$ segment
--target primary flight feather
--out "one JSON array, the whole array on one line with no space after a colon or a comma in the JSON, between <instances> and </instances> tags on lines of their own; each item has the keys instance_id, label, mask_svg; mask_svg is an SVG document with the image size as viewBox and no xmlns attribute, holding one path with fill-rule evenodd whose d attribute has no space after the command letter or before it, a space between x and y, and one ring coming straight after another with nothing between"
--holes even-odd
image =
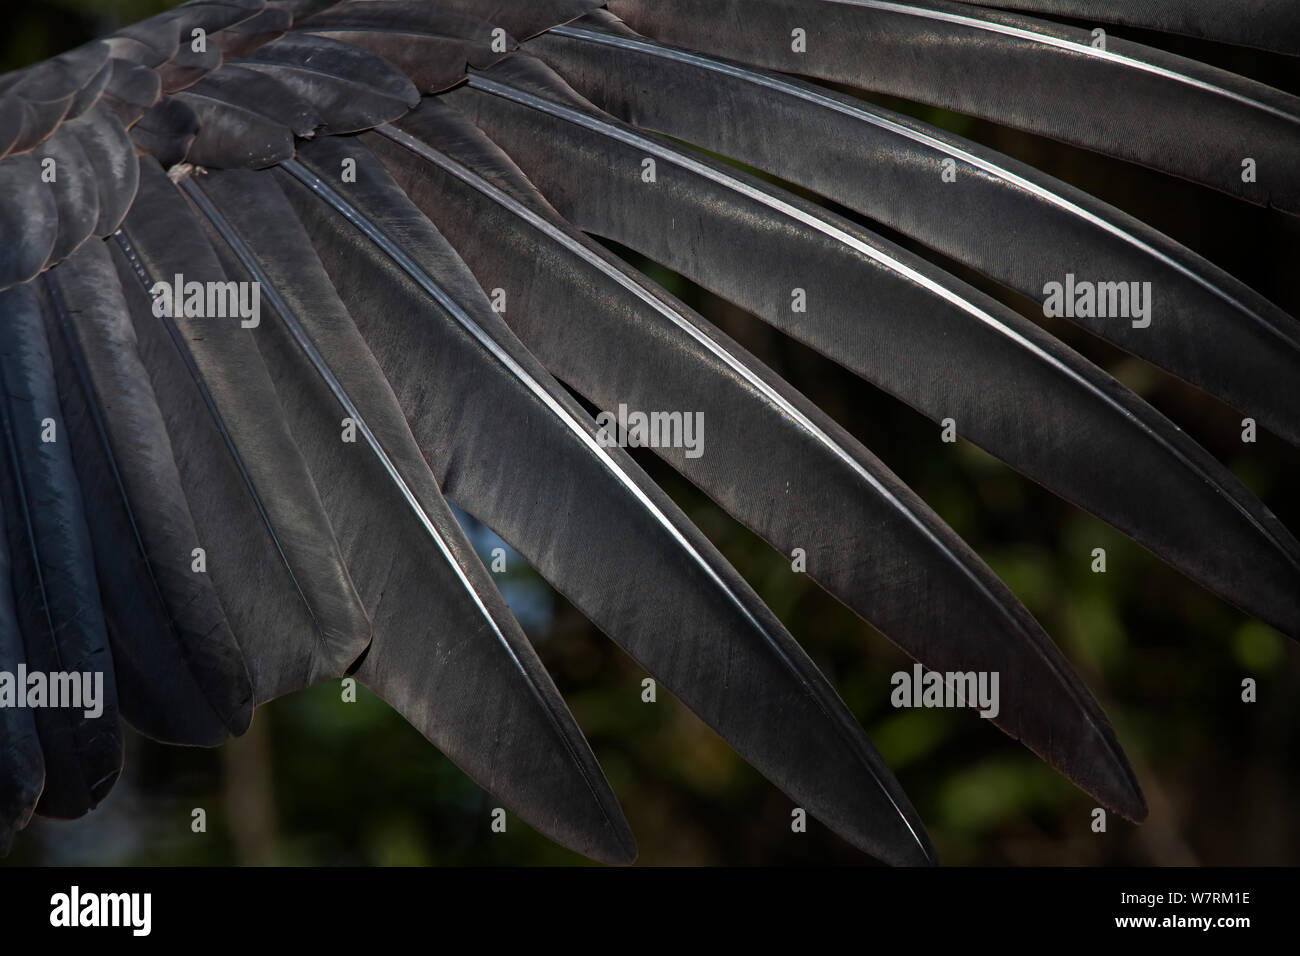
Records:
<instances>
[{"instance_id":1,"label":"primary flight feather","mask_svg":"<svg viewBox=\"0 0 1300 956\"><path fill-rule=\"evenodd\" d=\"M628 0L198 0L0 80L0 502L0 669L96 672L107 682L103 713L0 709L0 850L36 813L76 817L104 799L122 767L121 719L159 741L212 746L246 730L256 704L329 679L355 674L479 783L544 834L601 862L631 862L636 842L583 734L456 521L450 500L496 530L561 593L789 797L858 848L895 865L938 862L921 818L845 703L783 623L585 406L699 410L710 429L706 447L655 449L681 474L783 553L806 548L809 576L934 672L999 672L1004 694L996 724L1109 808L1140 822L1147 802L1103 708L1039 624L976 554L870 450L735 341L592 238L613 240L677 271L873 382L1146 545L1184 573L1292 637L1300 637L1300 545L1271 512L1173 422L1037 325L919 255L806 197L701 152L703 148L840 203L1026 296L1061 275L1136 278L1159 290L1162 311L1146 325L1078 316L1080 324L1235 405L1294 443L1300 435L1300 333L1292 317L1222 270L1124 212L994 151L845 93L851 87L944 106L1136 162L1292 215L1300 209L1300 100L1252 81L1123 40L1096 46L1085 30L966 3L860 0L730 0L714 4ZM1237 30L1201 3L1188 10L1114 2L1098 17L1295 52L1293 17L1264 3L1276 31ZM950 161L964 179L957 206L930 185ZM1242 154L1271 169L1259 183L1235 175ZM1027 12L1076 14L1072 3L1022 3Z\"/></svg>"}]
</instances>

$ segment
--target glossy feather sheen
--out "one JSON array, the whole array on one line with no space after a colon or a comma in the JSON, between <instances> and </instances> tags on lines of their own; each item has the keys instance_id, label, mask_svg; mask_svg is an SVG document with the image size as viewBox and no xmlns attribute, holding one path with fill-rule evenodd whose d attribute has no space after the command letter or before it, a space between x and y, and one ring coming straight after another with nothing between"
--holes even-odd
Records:
<instances>
[{"instance_id":1,"label":"glossy feather sheen","mask_svg":"<svg viewBox=\"0 0 1300 956\"><path fill-rule=\"evenodd\" d=\"M850 714L812 664L756 596L621 450L600 448L592 422L513 338L459 259L360 147L324 139L300 150L312 172L289 170L310 188L287 191L338 291L388 378L445 493L503 535L547 578L760 770L839 834L881 859L903 864L933 861L933 853L914 811ZM333 176L344 156L356 158L360 172L352 189L328 193L322 176Z\"/></svg>"},{"instance_id":2,"label":"glossy feather sheen","mask_svg":"<svg viewBox=\"0 0 1300 956\"><path fill-rule=\"evenodd\" d=\"M858 847L894 864L935 861L920 820L842 701L754 592L622 450L603 447L595 425L551 372L594 403L705 412L704 455L659 449L670 463L783 552L804 546L813 578L937 670L997 670L1006 678L999 724L1112 808L1139 819L1146 805L1102 711L1040 628L966 545L864 447L730 339L579 231L610 237L690 277L873 381L1107 520L1269 624L1300 634L1300 544L1223 469L1167 420L1031 323L934 267L813 204L644 131L652 129L758 167L884 223L1036 300L1063 277L1152 283L1152 325L1084 319L1082 325L1227 400L1293 442L1300 441L1300 338L1293 319L1223 272L1123 213L989 149L763 66L948 107L1166 171L1252 201L1300 214L1300 99L1198 63L1111 37L955 0L609 0L496 0L196 0L0 80L0 665L106 664L107 719L0 711L0 853L33 812L74 817L103 798L121 766L118 713L163 741L213 745L247 727L255 703L352 671L476 779L543 833L599 861L628 862L632 836L586 742L443 499L444 492L510 540L539 571L790 797ZM1268 0L1228 13L1206 0L1009 0L1004 6L1134 24L1294 52L1298 16ZM156 317L149 289L180 274L193 281L258 281L265 289L258 329L240 329L237 318ZM618 125L517 49L518 39L608 110L643 129ZM502 287L511 306L497 316L482 289ZM803 288L808 312L790 313L791 289ZM640 181L645 157L657 160L657 182ZM942 161L953 160L957 181L939 186ZM60 440L32 443L48 418ZM413 114L422 93L452 91ZM341 441L346 415L360 440Z\"/></svg>"},{"instance_id":3,"label":"glossy feather sheen","mask_svg":"<svg viewBox=\"0 0 1300 956\"><path fill-rule=\"evenodd\" d=\"M109 56L109 48L105 43L94 42L74 49L28 68L0 77L0 95L21 105L21 125L16 138L8 147L11 152L22 152L32 149L49 137L63 120L70 115L85 108L85 98L80 96L84 88L96 82Z\"/></svg>"},{"instance_id":4,"label":"glossy feather sheen","mask_svg":"<svg viewBox=\"0 0 1300 956\"><path fill-rule=\"evenodd\" d=\"M235 133L241 132L237 122L248 114L254 114L252 122L262 117L288 129L296 136L310 138L322 123L319 113L311 104L294 94L273 76L238 65L231 65L196 84L180 96L196 108L200 101L237 110L238 114L229 125ZM291 141L288 154L292 155Z\"/></svg>"},{"instance_id":5,"label":"glossy feather sheen","mask_svg":"<svg viewBox=\"0 0 1300 956\"><path fill-rule=\"evenodd\" d=\"M589 106L537 62L515 57L447 95L504 147L572 223L631 246L730 299L899 397L936 420L952 417L962 434L1049 488L1107 520L1193 578L1290 635L1300 636L1300 544L1231 474L1176 427L1124 388L1028 321L921 260L792 195L622 127ZM643 157L658 157L658 178L652 186L640 181ZM808 313L791 312L791 289L805 289ZM530 150L528 144L545 141L548 151Z\"/></svg>"},{"instance_id":6,"label":"glossy feather sheen","mask_svg":"<svg viewBox=\"0 0 1300 956\"><path fill-rule=\"evenodd\" d=\"M41 180L41 168L36 158L29 153L0 158L0 208L0 290L21 284L36 276L49 258L58 238L59 214L55 193Z\"/></svg>"},{"instance_id":7,"label":"glossy feather sheen","mask_svg":"<svg viewBox=\"0 0 1300 956\"><path fill-rule=\"evenodd\" d=\"M3 494L16 614L23 636L28 670L48 675L75 673L94 687L98 673L100 714L88 706L44 706L34 713L46 769L45 785L37 810L46 816L77 818L98 804L113 786L122 766L122 739L117 709L113 662L100 608L89 532L84 517L84 505L66 440L57 440L62 418L39 299L29 284L0 294L0 415L3 419Z\"/></svg>"},{"instance_id":8,"label":"glossy feather sheen","mask_svg":"<svg viewBox=\"0 0 1300 956\"><path fill-rule=\"evenodd\" d=\"M324 121L324 131L333 134L353 132L369 128L397 117L418 103L419 93L406 76L382 58L353 46L323 37L291 33L275 43L259 49L248 58L238 61L241 66L268 73L299 97L314 105Z\"/></svg>"},{"instance_id":9,"label":"glossy feather sheen","mask_svg":"<svg viewBox=\"0 0 1300 956\"><path fill-rule=\"evenodd\" d=\"M384 58L406 73L423 93L436 93L463 80L466 66L486 67L517 45L507 37L494 37L492 24L417 0L388 0L378 3L367 1L341 4L296 24L297 29L357 46ZM501 48L493 50L495 40Z\"/></svg>"},{"instance_id":10,"label":"glossy feather sheen","mask_svg":"<svg viewBox=\"0 0 1300 956\"><path fill-rule=\"evenodd\" d=\"M369 622L356 595L307 468L290 433L254 339L260 328L243 329L237 317L178 318L159 322L168 329L233 460L275 546L314 622L315 638L308 647L285 641L285 665L256 674L258 700L342 673L370 641ZM156 167L144 166L140 194L123 230L151 283L179 273L192 282L226 281L226 277L191 211L170 181ZM241 638L270 639L244 633Z\"/></svg>"},{"instance_id":11,"label":"glossy feather sheen","mask_svg":"<svg viewBox=\"0 0 1300 956\"><path fill-rule=\"evenodd\" d=\"M99 202L95 171L79 139L69 127L63 126L33 152L36 159L53 178L47 185L55 199L59 222L55 241L47 259L47 267L65 259L91 235L99 221Z\"/></svg>"},{"instance_id":12,"label":"glossy feather sheen","mask_svg":"<svg viewBox=\"0 0 1300 956\"><path fill-rule=\"evenodd\" d=\"M503 316L548 369L603 408L698 410L708 434L698 458L677 447L655 450L782 553L809 548L808 574L928 666L939 671L999 672L1007 688L996 723L1130 819L1145 816L1145 802L1104 714L1048 637L987 567L902 482L823 413L702 318L637 280L559 219L505 156L453 112L430 102L401 122L394 144L374 145L408 194L448 236L483 282L505 288L510 303Z\"/></svg>"},{"instance_id":13,"label":"glossy feather sheen","mask_svg":"<svg viewBox=\"0 0 1300 956\"><path fill-rule=\"evenodd\" d=\"M193 549L200 545L157 400L139 355L137 341L109 253L103 243L92 242L46 276L53 313L50 340L61 344L61 393L74 393L82 404L80 436L74 429L74 458L86 497L100 505L86 514L101 526L94 528L96 559L125 717L140 731L169 742L214 745L246 729L252 716L252 690L244 661L209 576L192 571Z\"/></svg>"},{"instance_id":14,"label":"glossy feather sheen","mask_svg":"<svg viewBox=\"0 0 1300 956\"><path fill-rule=\"evenodd\" d=\"M1290 0L1252 0L1248 3L1231 4L1216 0L997 0L995 6L1037 14L1056 15L1154 29L1212 40L1261 48L1291 55L1300 55L1300 7ZM955 0L960 3L976 5L977 0Z\"/></svg>"},{"instance_id":15,"label":"glossy feather sheen","mask_svg":"<svg viewBox=\"0 0 1300 956\"><path fill-rule=\"evenodd\" d=\"M111 253L121 286L141 360L156 398L200 547L205 571L216 591L249 672L255 705L309 684L316 625L228 447L171 336L152 312L152 301L141 278L134 248L119 234L111 244ZM191 571L199 557L191 552Z\"/></svg>"},{"instance_id":16,"label":"glossy feather sheen","mask_svg":"<svg viewBox=\"0 0 1300 956\"><path fill-rule=\"evenodd\" d=\"M1251 201L1300 214L1300 98L1181 57L1111 37L1103 50L1093 47L1089 31L939 0L912 5L884 0L723 0L705 5L682 0L611 0L608 8L642 34L760 66L828 80L940 106L1048 136L1177 175ZM1270 172L1249 183L1240 176L1245 156ZM805 52L792 49L792 30L809 33Z\"/></svg>"},{"instance_id":17,"label":"glossy feather sheen","mask_svg":"<svg viewBox=\"0 0 1300 956\"><path fill-rule=\"evenodd\" d=\"M1131 217L1021 163L917 121L806 83L614 32L623 26L607 14L547 32L527 45L595 105L643 129L653 129L732 157L815 191L916 238L1041 303L1049 282L1063 283L1068 273L1083 281L1151 282L1151 322L1137 326L1123 317L1077 318L1073 321L1228 401L1296 444L1300 444L1300 390L1275 388L1277 381L1300 380L1300 323L1207 261ZM946 160L953 160L953 183L942 179Z\"/></svg>"},{"instance_id":18,"label":"glossy feather sheen","mask_svg":"<svg viewBox=\"0 0 1300 956\"><path fill-rule=\"evenodd\" d=\"M187 162L205 168L265 168L292 157L294 152L293 130L262 113L212 97L192 94L187 91L176 95L193 110L199 122L198 133L186 153ZM266 84L272 88L269 92L274 93L274 84Z\"/></svg>"},{"instance_id":19,"label":"glossy feather sheen","mask_svg":"<svg viewBox=\"0 0 1300 956\"><path fill-rule=\"evenodd\" d=\"M287 201L269 176L218 174L186 187L226 244L230 266L262 283L276 318L259 341L297 440L306 457L360 594L375 622L375 637L355 675L390 703L469 774L543 832L578 851L607 862L631 862L635 842L584 738L441 495L386 380L340 301ZM356 443L343 443L339 424L346 416L362 435Z\"/></svg>"},{"instance_id":20,"label":"glossy feather sheen","mask_svg":"<svg viewBox=\"0 0 1300 956\"><path fill-rule=\"evenodd\" d=\"M93 229L93 235L103 238L116 231L134 199L139 182L139 164L131 139L119 119L108 110L97 108L66 124L65 128L76 137L91 167L93 183L97 192L98 217Z\"/></svg>"}]
</instances>

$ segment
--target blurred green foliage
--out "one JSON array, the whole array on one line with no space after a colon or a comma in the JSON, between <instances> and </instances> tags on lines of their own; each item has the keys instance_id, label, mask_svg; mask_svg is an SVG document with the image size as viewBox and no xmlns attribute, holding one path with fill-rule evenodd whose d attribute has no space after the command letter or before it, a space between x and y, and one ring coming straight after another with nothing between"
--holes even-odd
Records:
<instances>
[{"instance_id":1,"label":"blurred green foliage","mask_svg":"<svg viewBox=\"0 0 1300 956\"><path fill-rule=\"evenodd\" d=\"M1062 645L1111 716L1149 796L1151 820L1141 828L1113 818L1105 835L1090 831L1092 801L1015 743L967 711L895 711L888 705L889 677L910 661L656 459L637 456L770 604L840 690L916 803L945 862L957 864L1291 864L1300 860L1300 823L1292 807L1300 786L1295 698L1300 678L1300 648L1192 585L1132 542L966 444L941 445L937 427L885 395L655 264L636 260L653 276L797 385L885 460L981 554ZM571 864L583 862L513 820L505 836L488 831L493 801L370 693L343 704L337 681L259 709L249 735L216 751L162 747L131 733L124 778L100 810L74 823L38 821L18 839L8 863ZM514 557L504 588L594 747L638 836L642 862L653 864L868 862L813 821L807 834L790 833L790 804L663 689L654 705L640 702L642 671ZM953 114L876 98L1005 151L1121 206L1201 252L1299 315L1300 293L1294 280L1300 234L1298 222L1129 166ZM1180 382L1065 325L1035 318L1170 415L1223 460L1293 528L1300 528L1300 455L1263 431L1255 446L1239 442L1239 415ZM42 0L5 11L4 67L30 63L167 6L158 0ZM1166 39L1159 43L1296 90L1297 80L1277 58ZM953 271L1032 316L1029 305L949 262ZM1241 703L1240 681L1249 675L1259 683L1259 703ZM1107 549L1108 573L1090 572L1094 547ZM207 833L191 833L191 810L207 810Z\"/></svg>"}]
</instances>

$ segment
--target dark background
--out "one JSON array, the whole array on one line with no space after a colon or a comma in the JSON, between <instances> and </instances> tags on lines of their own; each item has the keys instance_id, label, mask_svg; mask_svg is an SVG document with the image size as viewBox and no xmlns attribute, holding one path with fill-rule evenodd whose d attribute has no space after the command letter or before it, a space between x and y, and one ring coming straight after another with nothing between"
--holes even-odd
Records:
<instances>
[{"instance_id":1,"label":"dark background","mask_svg":"<svg viewBox=\"0 0 1300 956\"><path fill-rule=\"evenodd\" d=\"M1101 522L1058 499L966 443L941 445L934 425L894 400L678 277L647 266L653 275L788 378L878 454L978 551L1055 637L1106 708L1146 790L1151 819L1139 828L1112 817L1107 834L1090 831L1092 800L970 711L895 711L888 705L889 677L911 660L653 458L640 459L759 592L820 665L862 722L924 817L943 861L950 864L1271 864L1300 862L1300 771L1295 699L1300 686L1300 647L1219 601ZM492 801L391 710L362 689L357 704L342 704L336 683L262 707L247 736L216 751L163 747L130 732L124 777L99 810L74 823L36 820L4 863L153 864L230 863L329 864L582 863L513 819L506 836L488 832ZM790 803L661 688L657 704L641 703L640 669L513 555L503 588L593 746L638 836L642 864L870 862L813 821L805 834L790 833ZM1035 165L1122 207L1208 257L1299 316L1300 222L1151 172L943 111L879 99ZM1046 320L1052 331L1133 388L1219 457L1293 529L1300 529L1300 453L1261 429L1257 445L1240 443L1240 413L1063 323ZM23 66L170 6L159 0L44 0L5 10L0 70ZM1111 34L1178 51L1300 94L1300 69L1288 58L1113 28ZM960 275L1042 322L1041 310L948 263ZM1259 703L1242 704L1239 683L1247 675L1258 679ZM1090 573L1090 551L1106 548L1108 573ZM207 833L190 832L191 809L207 810ZM475 527L484 549L494 545L490 531Z\"/></svg>"}]
</instances>

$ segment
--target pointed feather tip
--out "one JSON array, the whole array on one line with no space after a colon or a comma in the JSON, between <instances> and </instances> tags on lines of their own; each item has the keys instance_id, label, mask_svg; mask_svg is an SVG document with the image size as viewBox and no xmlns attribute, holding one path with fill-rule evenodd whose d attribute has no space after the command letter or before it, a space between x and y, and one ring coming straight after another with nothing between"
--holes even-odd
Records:
<instances>
[{"instance_id":1,"label":"pointed feather tip","mask_svg":"<svg viewBox=\"0 0 1300 956\"><path fill-rule=\"evenodd\" d=\"M590 795L593 799L580 801L578 806L572 801L553 805L545 820L535 812L521 812L522 807L512 807L514 812L546 838L597 863L613 866L629 866L637 860L639 851L634 835L613 792L607 784L594 787Z\"/></svg>"},{"instance_id":2,"label":"pointed feather tip","mask_svg":"<svg viewBox=\"0 0 1300 956\"><path fill-rule=\"evenodd\" d=\"M1132 777L1130 769L1128 779L1113 773L1095 783L1077 779L1073 780L1085 793L1097 800L1102 807L1111 812L1134 824L1143 824L1147 818L1149 810L1145 797L1136 779Z\"/></svg>"},{"instance_id":3,"label":"pointed feather tip","mask_svg":"<svg viewBox=\"0 0 1300 956\"><path fill-rule=\"evenodd\" d=\"M1144 794L1139 789L1134 794L1133 803L1127 808L1117 806L1116 812L1130 822L1138 826L1146 822L1149 810Z\"/></svg>"},{"instance_id":4,"label":"pointed feather tip","mask_svg":"<svg viewBox=\"0 0 1300 956\"><path fill-rule=\"evenodd\" d=\"M121 765L90 786L90 793L92 802L91 809L95 809L108 795L120 777L121 773Z\"/></svg>"},{"instance_id":5,"label":"pointed feather tip","mask_svg":"<svg viewBox=\"0 0 1300 956\"><path fill-rule=\"evenodd\" d=\"M38 782L26 781L21 784L18 791L6 794L6 806L2 809L13 816L0 816L0 860L8 856L17 834L29 825L44 789L44 774L42 769Z\"/></svg>"},{"instance_id":6,"label":"pointed feather tip","mask_svg":"<svg viewBox=\"0 0 1300 956\"><path fill-rule=\"evenodd\" d=\"M894 867L938 867L940 862L937 852L924 830L916 831L909 830L909 839L900 842L885 854L876 858Z\"/></svg>"},{"instance_id":7,"label":"pointed feather tip","mask_svg":"<svg viewBox=\"0 0 1300 956\"><path fill-rule=\"evenodd\" d=\"M586 794L591 798L582 800L578 806L569 801L545 826L533 815L523 817L545 836L598 863L614 866L627 866L635 862L639 852L635 837L614 792L596 764L594 769L598 776Z\"/></svg>"},{"instance_id":8,"label":"pointed feather tip","mask_svg":"<svg viewBox=\"0 0 1300 956\"><path fill-rule=\"evenodd\" d=\"M899 811L883 821L877 807L861 808L851 816L820 816L821 820L846 842L880 862L893 867L935 867L940 865L939 857L919 816L907 801L900 788L894 787L892 791L892 798Z\"/></svg>"},{"instance_id":9,"label":"pointed feather tip","mask_svg":"<svg viewBox=\"0 0 1300 956\"><path fill-rule=\"evenodd\" d=\"M1034 753L1056 769L1082 791L1097 800L1101 806L1135 824L1142 824L1148 816L1148 806L1139 781L1108 722L1102 718L1102 723L1093 727L1097 745L1085 748L1081 746L1070 753L1051 755L1030 747ZM1019 739L1017 734L1009 733L1015 739Z\"/></svg>"},{"instance_id":10,"label":"pointed feather tip","mask_svg":"<svg viewBox=\"0 0 1300 956\"><path fill-rule=\"evenodd\" d=\"M1131 768L1121 754L1117 759L1122 765L1122 773L1114 773L1094 787L1083 787L1089 794L1097 799L1108 809L1134 824L1143 824L1147 818L1149 810L1146 799L1139 783Z\"/></svg>"},{"instance_id":11,"label":"pointed feather tip","mask_svg":"<svg viewBox=\"0 0 1300 956\"><path fill-rule=\"evenodd\" d=\"M635 837L625 819L620 812L615 820L601 832L598 840L579 850L585 856L599 863L614 866L628 866L636 862L639 852Z\"/></svg>"}]
</instances>

